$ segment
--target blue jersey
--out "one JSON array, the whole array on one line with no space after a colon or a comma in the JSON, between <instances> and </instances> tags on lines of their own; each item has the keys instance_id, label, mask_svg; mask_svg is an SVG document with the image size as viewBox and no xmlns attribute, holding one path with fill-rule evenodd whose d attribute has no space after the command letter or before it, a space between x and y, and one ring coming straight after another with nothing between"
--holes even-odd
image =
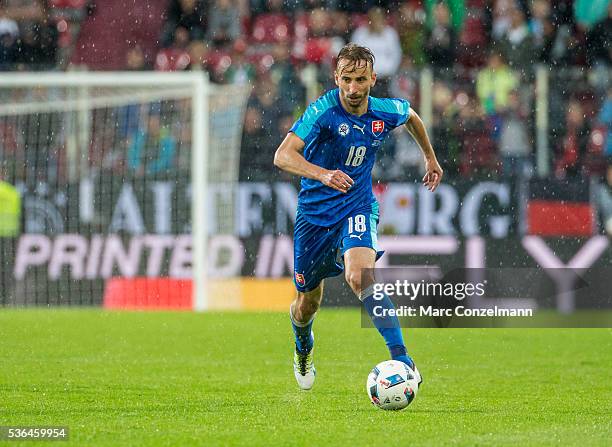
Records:
<instances>
[{"instance_id":1,"label":"blue jersey","mask_svg":"<svg viewBox=\"0 0 612 447\"><path fill-rule=\"evenodd\" d=\"M307 161L330 170L342 170L354 180L354 184L345 194L312 179L301 178L301 190L298 197L298 211L312 224L328 227L340 221L354 209L371 204L375 199L372 189L371 173L378 150L390 131L408 121L410 105L405 99L383 99L369 96L367 112L360 117L346 112L340 102L338 88L326 93L310 105L302 116L292 126L291 131L305 142L304 156Z\"/></svg>"}]
</instances>

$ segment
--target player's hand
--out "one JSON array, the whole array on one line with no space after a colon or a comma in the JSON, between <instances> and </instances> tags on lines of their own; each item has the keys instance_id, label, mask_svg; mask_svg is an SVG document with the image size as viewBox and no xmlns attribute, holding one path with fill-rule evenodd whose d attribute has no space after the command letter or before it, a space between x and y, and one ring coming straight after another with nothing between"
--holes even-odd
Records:
<instances>
[{"instance_id":1,"label":"player's hand","mask_svg":"<svg viewBox=\"0 0 612 447\"><path fill-rule=\"evenodd\" d=\"M423 179L423 185L429 190L433 192L437 187L440 183L443 175L443 171L438 162L435 158L431 159L425 159L425 165L426 173Z\"/></svg>"},{"instance_id":2,"label":"player's hand","mask_svg":"<svg viewBox=\"0 0 612 447\"><path fill-rule=\"evenodd\" d=\"M340 170L325 170L322 174L320 179L321 183L325 185L341 192L345 193L353 186L354 182L347 174Z\"/></svg>"}]
</instances>

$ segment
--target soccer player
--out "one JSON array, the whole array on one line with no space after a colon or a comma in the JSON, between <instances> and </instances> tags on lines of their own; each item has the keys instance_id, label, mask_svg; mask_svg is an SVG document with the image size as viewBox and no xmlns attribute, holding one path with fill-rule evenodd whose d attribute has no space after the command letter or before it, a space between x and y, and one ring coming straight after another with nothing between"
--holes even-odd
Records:
<instances>
[{"instance_id":1,"label":"soccer player","mask_svg":"<svg viewBox=\"0 0 612 447\"><path fill-rule=\"evenodd\" d=\"M383 253L377 251L378 204L373 193L371 173L377 151L391 130L403 125L417 142L424 156L426 172L422 182L432 192L439 184L443 174L421 119L405 99L382 99L369 96L370 89L375 85L374 57L370 49L350 43L339 51L334 74L337 89L329 91L312 103L294 125L275 153L274 164L283 170L302 177L294 233L294 283L297 289L297 297L290 307L290 318L295 337L294 373L300 389L311 389L315 379L313 356L314 338L312 328L314 318L322 299L324 278L338 275L344 271L347 282L364 306L386 343L392 359L404 362L418 374L413 361L407 352L397 317L376 318L372 312L375 305L388 309L394 307L388 296L375 301L373 291L375 262Z\"/></svg>"}]
</instances>

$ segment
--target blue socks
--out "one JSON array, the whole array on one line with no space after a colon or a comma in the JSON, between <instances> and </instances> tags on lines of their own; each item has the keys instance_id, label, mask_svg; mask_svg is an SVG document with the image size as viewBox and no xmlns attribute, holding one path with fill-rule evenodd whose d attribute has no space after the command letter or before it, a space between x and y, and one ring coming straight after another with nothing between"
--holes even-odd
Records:
<instances>
[{"instance_id":1,"label":"blue socks","mask_svg":"<svg viewBox=\"0 0 612 447\"><path fill-rule=\"evenodd\" d=\"M299 352L303 354L310 352L312 350L314 343L314 338L312 332L312 327L314 319L314 314L309 322L303 324L295 321L293 314L292 305L290 308L290 317L293 330L295 335L295 339L296 347Z\"/></svg>"},{"instance_id":2,"label":"blue socks","mask_svg":"<svg viewBox=\"0 0 612 447\"><path fill-rule=\"evenodd\" d=\"M414 363L411 357L407 353L402 334L398 318L395 316L378 316L374 315L374 308L380 305L379 311L383 309L389 310L395 308L393 303L389 297L385 294L383 298L379 300L375 299L372 291L367 290L365 291L366 296L363 300L363 305L375 326L384 339L392 359L403 362L414 369ZM295 322L292 307L290 309L290 317L293 331L295 335L295 342L297 350L301 353L308 353L313 348L314 342L312 331L314 316L306 323Z\"/></svg>"},{"instance_id":3,"label":"blue socks","mask_svg":"<svg viewBox=\"0 0 612 447\"><path fill-rule=\"evenodd\" d=\"M377 314L381 314L383 310L395 309L394 305L390 298L385 294L380 300L375 299L373 291L370 288L363 291L363 305L375 326L384 339L392 359L404 362L413 369L415 363L407 353L404 343L398 318L395 316L384 315L378 316L374 313L376 307Z\"/></svg>"}]
</instances>

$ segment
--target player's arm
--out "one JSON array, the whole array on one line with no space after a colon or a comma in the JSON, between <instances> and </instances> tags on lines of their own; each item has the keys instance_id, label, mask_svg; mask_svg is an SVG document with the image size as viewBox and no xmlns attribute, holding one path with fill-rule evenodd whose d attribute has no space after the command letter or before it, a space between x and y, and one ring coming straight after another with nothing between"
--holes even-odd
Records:
<instances>
[{"instance_id":1,"label":"player's arm","mask_svg":"<svg viewBox=\"0 0 612 447\"><path fill-rule=\"evenodd\" d=\"M276 151L274 159L274 165L283 170L293 174L319 181L325 185L341 192L346 193L353 184L353 181L347 174L340 170L328 170L307 161L302 154L303 149L305 145L304 141L292 132L289 132Z\"/></svg>"},{"instance_id":2,"label":"player's arm","mask_svg":"<svg viewBox=\"0 0 612 447\"><path fill-rule=\"evenodd\" d=\"M408 120L406 121L405 126L408 131L418 144L424 156L426 173L423 179L423 183L430 191L434 191L440 183L443 175L443 171L437 160L434 150L427 134L425 126L418 114L410 107Z\"/></svg>"}]
</instances>

